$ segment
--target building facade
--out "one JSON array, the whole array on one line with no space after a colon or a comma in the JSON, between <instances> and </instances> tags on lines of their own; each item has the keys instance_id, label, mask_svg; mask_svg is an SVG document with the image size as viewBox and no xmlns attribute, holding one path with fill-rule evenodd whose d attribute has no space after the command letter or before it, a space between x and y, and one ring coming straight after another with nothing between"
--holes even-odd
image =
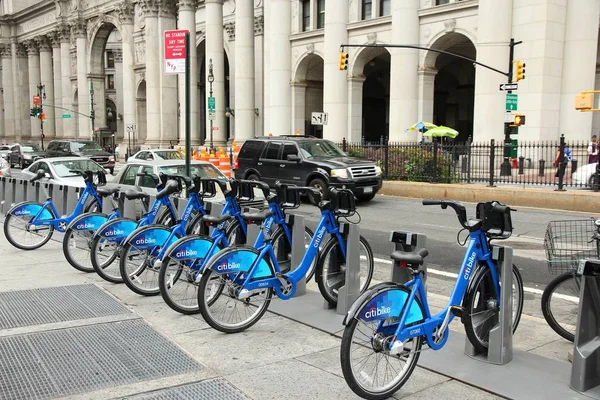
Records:
<instances>
[{"instance_id":1,"label":"building facade","mask_svg":"<svg viewBox=\"0 0 600 400\"><path fill-rule=\"evenodd\" d=\"M40 141L40 121L29 115L33 97L43 88L44 127L45 141L55 137L92 138L94 128L107 128L119 143L153 146L183 143L185 131L185 76L165 74L163 32L183 28L195 33L191 47L191 128L193 145L245 140L256 135L310 134L338 141L415 141L421 137L406 128L421 120L453 127L460 132L458 141L502 139L506 114L505 93L498 88L508 77L468 61L472 59L501 71L508 71L510 38L523 42L515 47L515 59L526 63L526 78L519 82L517 111L528 117L518 133L521 140L556 140L562 133L569 139L586 140L600 129L600 117L574 110L575 94L600 88L598 69L599 0L298 0L0 0L1 110L0 141ZM350 45L348 71L339 71L340 45ZM372 45L419 45L433 50L363 46ZM208 118L208 97L215 97L215 118ZM312 113L327 113L325 126ZM436 51L458 54L461 58Z\"/></svg>"}]
</instances>

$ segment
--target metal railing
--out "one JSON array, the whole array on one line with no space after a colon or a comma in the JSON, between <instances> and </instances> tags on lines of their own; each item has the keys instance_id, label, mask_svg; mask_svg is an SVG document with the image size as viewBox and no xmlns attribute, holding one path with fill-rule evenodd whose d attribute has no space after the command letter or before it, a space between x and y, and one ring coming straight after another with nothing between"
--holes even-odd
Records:
<instances>
[{"instance_id":1,"label":"metal railing","mask_svg":"<svg viewBox=\"0 0 600 400\"><path fill-rule=\"evenodd\" d=\"M484 183L491 187L499 184L541 186L557 186L560 191L567 187L591 187L590 177L596 170L596 164L588 165L588 142L565 142L563 135L559 141L543 141L539 142L513 141L509 144L493 140L489 142L462 142L456 143L437 140L433 142L421 143L386 142L383 137L378 143L350 143L345 140L337 144L349 155L374 161L383 169L384 179L436 183ZM563 164L555 162L557 155L564 154L566 148L570 149L572 159Z\"/></svg>"}]
</instances>

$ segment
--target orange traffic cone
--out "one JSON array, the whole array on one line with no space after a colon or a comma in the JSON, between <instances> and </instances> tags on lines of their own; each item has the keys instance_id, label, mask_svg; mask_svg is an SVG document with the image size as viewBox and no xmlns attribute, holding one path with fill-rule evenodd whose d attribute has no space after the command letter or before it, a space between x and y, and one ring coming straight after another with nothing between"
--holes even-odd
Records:
<instances>
[{"instance_id":1,"label":"orange traffic cone","mask_svg":"<svg viewBox=\"0 0 600 400\"><path fill-rule=\"evenodd\" d=\"M219 160L218 156L216 156L214 152L211 152L209 160L210 164L211 162L215 167L219 168Z\"/></svg>"},{"instance_id":2,"label":"orange traffic cone","mask_svg":"<svg viewBox=\"0 0 600 400\"><path fill-rule=\"evenodd\" d=\"M224 153L220 155L219 160L219 168L224 175L229 178L231 178L231 165L229 156L228 156Z\"/></svg>"}]
</instances>

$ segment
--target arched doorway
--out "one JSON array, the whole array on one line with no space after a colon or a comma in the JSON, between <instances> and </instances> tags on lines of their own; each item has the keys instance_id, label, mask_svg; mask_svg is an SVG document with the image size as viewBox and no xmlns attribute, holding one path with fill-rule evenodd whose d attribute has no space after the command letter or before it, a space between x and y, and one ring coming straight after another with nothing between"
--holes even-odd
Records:
<instances>
[{"instance_id":1,"label":"arched doorway","mask_svg":"<svg viewBox=\"0 0 600 400\"><path fill-rule=\"evenodd\" d=\"M433 124L444 125L456 129L460 135L454 140L458 142L467 141L469 137L473 138L474 103L475 83L475 68L471 62L448 55L429 52L426 57L426 65L430 69L436 71L433 88ZM459 33L449 33L436 40L432 47L472 59L476 59L476 48L469 38Z\"/></svg>"},{"instance_id":2,"label":"arched doorway","mask_svg":"<svg viewBox=\"0 0 600 400\"><path fill-rule=\"evenodd\" d=\"M312 53L305 56L298 65L292 85L292 98L293 120L295 131L301 134L313 136L323 138L323 125L316 121L312 121L311 117L313 112L323 112L323 91L324 61L322 57L316 54Z\"/></svg>"},{"instance_id":3,"label":"arched doorway","mask_svg":"<svg viewBox=\"0 0 600 400\"><path fill-rule=\"evenodd\" d=\"M139 149L139 144L145 142L147 129L146 95L146 81L142 80L139 84L137 88L136 95L136 109L137 131L131 138L127 137L126 140L131 143L132 148L132 153Z\"/></svg>"}]
</instances>

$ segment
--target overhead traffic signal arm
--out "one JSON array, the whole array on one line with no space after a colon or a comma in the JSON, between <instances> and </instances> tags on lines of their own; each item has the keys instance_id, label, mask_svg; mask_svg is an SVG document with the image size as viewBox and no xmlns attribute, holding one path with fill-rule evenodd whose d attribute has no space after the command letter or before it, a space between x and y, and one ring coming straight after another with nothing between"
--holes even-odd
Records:
<instances>
[{"instance_id":1,"label":"overhead traffic signal arm","mask_svg":"<svg viewBox=\"0 0 600 400\"><path fill-rule=\"evenodd\" d=\"M339 69L340 71L344 71L348 69L348 54L342 51L340 53Z\"/></svg>"}]
</instances>

